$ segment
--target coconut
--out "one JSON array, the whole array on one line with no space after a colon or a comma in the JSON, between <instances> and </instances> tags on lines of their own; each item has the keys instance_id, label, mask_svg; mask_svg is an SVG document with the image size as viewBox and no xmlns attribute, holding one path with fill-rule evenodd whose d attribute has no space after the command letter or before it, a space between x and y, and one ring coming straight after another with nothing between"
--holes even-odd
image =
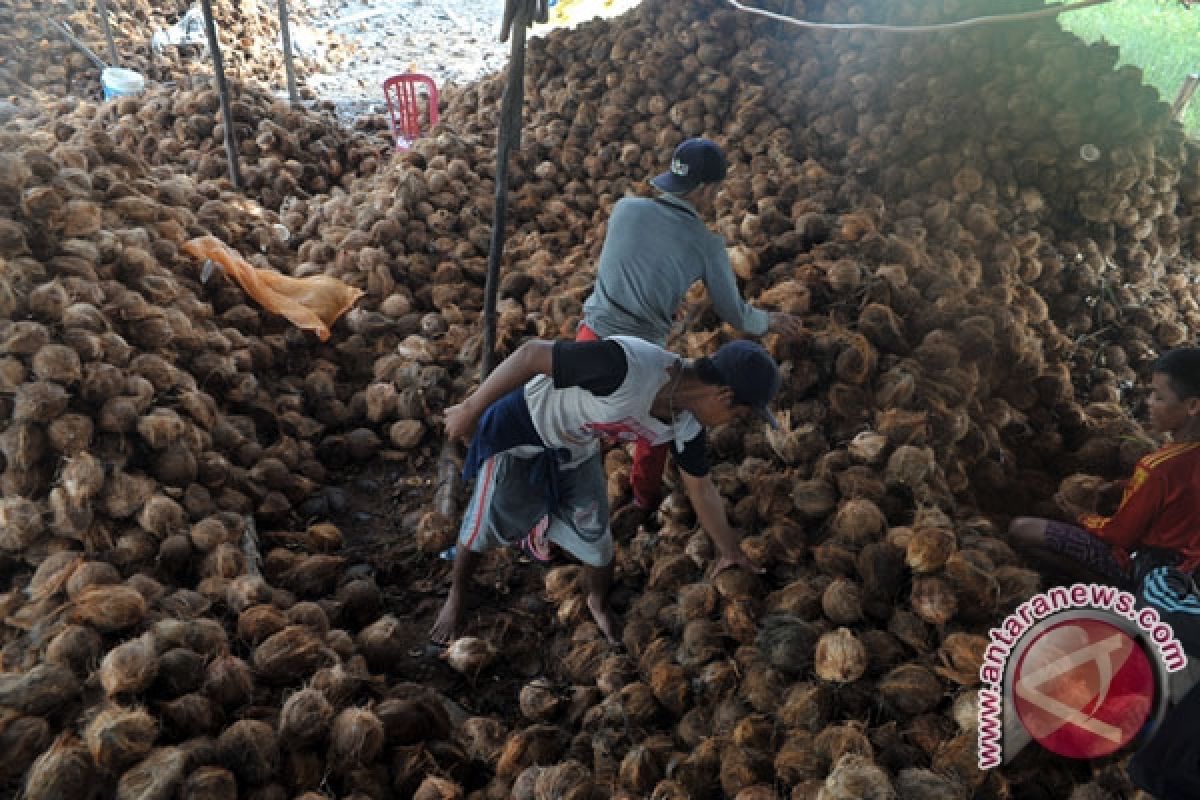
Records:
<instances>
[{"instance_id":1,"label":"coconut","mask_svg":"<svg viewBox=\"0 0 1200 800\"><path fill-rule=\"evenodd\" d=\"M321 754L307 750L288 750L283 753L283 762L281 768L281 772L286 775L289 788L293 791L300 791L308 789L316 789L322 783L326 776L326 766L324 758ZM316 793L308 792L300 797L309 797Z\"/></svg>"},{"instance_id":2,"label":"coconut","mask_svg":"<svg viewBox=\"0 0 1200 800\"><path fill-rule=\"evenodd\" d=\"M857 583L847 578L836 578L826 589L822 596L822 608L827 618L837 625L847 625L856 623L863 618L862 595L862 589Z\"/></svg>"},{"instance_id":3,"label":"coconut","mask_svg":"<svg viewBox=\"0 0 1200 800\"><path fill-rule=\"evenodd\" d=\"M415 540L418 548L423 552L429 554L436 554L455 544L457 529L453 519L436 511L428 511L422 515L418 521L415 532Z\"/></svg>"},{"instance_id":4,"label":"coconut","mask_svg":"<svg viewBox=\"0 0 1200 800\"><path fill-rule=\"evenodd\" d=\"M72 573L66 584L67 595L72 599L77 599L82 592L89 587L120 584L121 580L120 574L114 566L105 562L87 561L78 566Z\"/></svg>"},{"instance_id":5,"label":"coconut","mask_svg":"<svg viewBox=\"0 0 1200 800\"><path fill-rule=\"evenodd\" d=\"M757 646L768 663L786 673L795 675L805 671L812 663L813 651L820 632L812 625L798 618L781 614L773 614L764 618L762 628L756 642Z\"/></svg>"},{"instance_id":6,"label":"coconut","mask_svg":"<svg viewBox=\"0 0 1200 800\"><path fill-rule=\"evenodd\" d=\"M497 649L488 641L475 637L461 637L450 643L443 654L446 661L451 667L472 681L476 680L481 672L489 667L498 655Z\"/></svg>"},{"instance_id":7,"label":"coconut","mask_svg":"<svg viewBox=\"0 0 1200 800\"><path fill-rule=\"evenodd\" d=\"M914 578L910 600L913 610L925 621L935 625L943 625L956 615L958 608L957 598L953 590L945 580L939 577L919 576Z\"/></svg>"},{"instance_id":8,"label":"coconut","mask_svg":"<svg viewBox=\"0 0 1200 800\"><path fill-rule=\"evenodd\" d=\"M203 656L187 648L178 647L170 649L163 653L160 659L158 676L155 685L156 690L169 698L197 690L203 685L206 663Z\"/></svg>"},{"instance_id":9,"label":"coconut","mask_svg":"<svg viewBox=\"0 0 1200 800\"><path fill-rule=\"evenodd\" d=\"M227 582L224 588L224 598L226 606L235 613L240 613L253 606L274 603L278 605L283 605L283 601L279 593L286 591L272 589L260 575L238 575Z\"/></svg>"},{"instance_id":10,"label":"coconut","mask_svg":"<svg viewBox=\"0 0 1200 800\"><path fill-rule=\"evenodd\" d=\"M160 539L176 534L185 533L187 529L186 516L183 508L178 503L162 494L155 494L146 503L137 517L138 523L142 528L154 534Z\"/></svg>"},{"instance_id":11,"label":"coconut","mask_svg":"<svg viewBox=\"0 0 1200 800\"><path fill-rule=\"evenodd\" d=\"M364 656L371 669L378 672L386 671L405 656L405 647L399 620L390 614L382 617L361 631L356 639L360 653Z\"/></svg>"},{"instance_id":12,"label":"coconut","mask_svg":"<svg viewBox=\"0 0 1200 800\"><path fill-rule=\"evenodd\" d=\"M536 724L510 735L504 745L496 761L496 775L509 777L517 775L530 765L549 765L557 762L563 753L564 743L562 731L558 727L542 724Z\"/></svg>"},{"instance_id":13,"label":"coconut","mask_svg":"<svg viewBox=\"0 0 1200 800\"><path fill-rule=\"evenodd\" d=\"M620 785L635 793L643 795L647 795L663 777L663 768L654 753L648 748L641 745L635 745L626 754L619 767L618 778Z\"/></svg>"},{"instance_id":14,"label":"coconut","mask_svg":"<svg viewBox=\"0 0 1200 800\"><path fill-rule=\"evenodd\" d=\"M225 655L216 658L208 665L203 688L203 693L219 706L228 709L238 708L251 700L254 688L253 676L249 667L242 659L229 655Z\"/></svg>"},{"instance_id":15,"label":"coconut","mask_svg":"<svg viewBox=\"0 0 1200 800\"><path fill-rule=\"evenodd\" d=\"M833 632L825 634L818 640L814 660L815 672L819 678L836 683L845 683L857 680L864 674L867 664L867 655L863 644L849 629L842 627Z\"/></svg>"},{"instance_id":16,"label":"coconut","mask_svg":"<svg viewBox=\"0 0 1200 800\"><path fill-rule=\"evenodd\" d=\"M120 470L113 470L108 476L101 497L101 507L107 515L115 519L123 519L134 516L153 495L156 487L154 480L143 475L126 473Z\"/></svg>"},{"instance_id":17,"label":"coconut","mask_svg":"<svg viewBox=\"0 0 1200 800\"><path fill-rule=\"evenodd\" d=\"M29 800L60 800L64 798L83 798L92 796L95 767L87 749L71 732L64 732L55 741L52 746L35 760L26 775L23 796Z\"/></svg>"},{"instance_id":18,"label":"coconut","mask_svg":"<svg viewBox=\"0 0 1200 800\"><path fill-rule=\"evenodd\" d=\"M79 383L82 379L82 366L79 356L74 349L58 344L47 344L34 355L31 364L33 374L40 380L66 387Z\"/></svg>"},{"instance_id":19,"label":"coconut","mask_svg":"<svg viewBox=\"0 0 1200 800\"><path fill-rule=\"evenodd\" d=\"M539 722L550 721L561 711L564 705L564 699L546 679L536 679L522 687L518 697L519 707L523 715L531 721Z\"/></svg>"},{"instance_id":20,"label":"coconut","mask_svg":"<svg viewBox=\"0 0 1200 800\"><path fill-rule=\"evenodd\" d=\"M343 545L343 538L339 529L332 523L324 522L311 525L306 529L305 536L308 549L315 553L331 553L340 550Z\"/></svg>"},{"instance_id":21,"label":"coconut","mask_svg":"<svg viewBox=\"0 0 1200 800\"><path fill-rule=\"evenodd\" d=\"M41 537L44 530L44 525L41 509L32 501L23 497L0 497L0 549L18 552L36 543Z\"/></svg>"},{"instance_id":22,"label":"coconut","mask_svg":"<svg viewBox=\"0 0 1200 800\"><path fill-rule=\"evenodd\" d=\"M285 701L280 715L279 728L279 738L282 745L294 750L321 743L328 732L334 716L334 709L323 693L313 688L307 688L294 693Z\"/></svg>"},{"instance_id":23,"label":"coconut","mask_svg":"<svg viewBox=\"0 0 1200 800\"><path fill-rule=\"evenodd\" d=\"M217 741L218 756L221 764L232 772L243 785L258 786L267 783L276 773L279 763L279 750L275 733L267 723L256 720L239 720L222 732Z\"/></svg>"},{"instance_id":24,"label":"coconut","mask_svg":"<svg viewBox=\"0 0 1200 800\"><path fill-rule=\"evenodd\" d=\"M48 423L66 411L69 399L66 389L60 384L47 381L35 381L24 384L18 388L15 394L12 415L12 420L38 423Z\"/></svg>"},{"instance_id":25,"label":"coconut","mask_svg":"<svg viewBox=\"0 0 1200 800\"><path fill-rule=\"evenodd\" d=\"M311 687L321 691L334 706L340 708L353 700L364 684L365 678L350 671L343 664L339 663L333 666L318 670L314 675L311 682Z\"/></svg>"},{"instance_id":26,"label":"coconut","mask_svg":"<svg viewBox=\"0 0 1200 800\"><path fill-rule=\"evenodd\" d=\"M895 782L897 800L959 800L968 795L967 787L948 777L942 776L928 769L910 767L899 771Z\"/></svg>"},{"instance_id":27,"label":"coconut","mask_svg":"<svg viewBox=\"0 0 1200 800\"><path fill-rule=\"evenodd\" d=\"M501 721L487 717L469 717L460 725L455 734L457 739L462 743L468 757L474 760L492 764L496 759L508 740L508 733Z\"/></svg>"},{"instance_id":28,"label":"coconut","mask_svg":"<svg viewBox=\"0 0 1200 800\"><path fill-rule=\"evenodd\" d=\"M743 747L730 743L721 750L719 773L720 784L727 796L734 797L742 790L754 784L771 780L771 771L772 759L768 754L758 749Z\"/></svg>"},{"instance_id":29,"label":"coconut","mask_svg":"<svg viewBox=\"0 0 1200 800\"><path fill-rule=\"evenodd\" d=\"M44 751L51 743L51 734L50 727L46 720L39 717L15 716L10 719L0 719L0 752L4 752L4 759L0 763L0 783L9 783L25 773L38 755Z\"/></svg>"},{"instance_id":30,"label":"coconut","mask_svg":"<svg viewBox=\"0 0 1200 800\"><path fill-rule=\"evenodd\" d=\"M587 800L592 796L593 782L590 771L577 761L569 761L544 768L537 775L534 786L534 796L539 800L552 798L564 800Z\"/></svg>"},{"instance_id":31,"label":"coconut","mask_svg":"<svg viewBox=\"0 0 1200 800\"><path fill-rule=\"evenodd\" d=\"M80 686L73 673L65 667L53 664L40 664L24 673L0 673L0 707L11 709L30 716L43 716L73 701L80 693Z\"/></svg>"},{"instance_id":32,"label":"coconut","mask_svg":"<svg viewBox=\"0 0 1200 800\"><path fill-rule=\"evenodd\" d=\"M128 765L140 759L150 751L158 734L158 725L156 720L142 708L129 709L118 706L108 706L100 711L87 726L84 732L84 740L96 765L106 770L118 772Z\"/></svg>"},{"instance_id":33,"label":"coconut","mask_svg":"<svg viewBox=\"0 0 1200 800\"><path fill-rule=\"evenodd\" d=\"M917 664L903 664L893 669L881 678L877 686L877 690L885 705L898 715L913 716L929 711L939 703L944 695L941 684L931 671Z\"/></svg>"},{"instance_id":34,"label":"coconut","mask_svg":"<svg viewBox=\"0 0 1200 800\"><path fill-rule=\"evenodd\" d=\"M428 740L447 739L451 733L453 726L439 695L426 687L414 684L401 684L393 689L398 695L384 700L376 709L376 713L384 724L388 741L406 745Z\"/></svg>"},{"instance_id":35,"label":"coconut","mask_svg":"<svg viewBox=\"0 0 1200 800\"><path fill-rule=\"evenodd\" d=\"M260 604L245 609L239 615L237 625L238 637L253 648L269 637L287 626L288 620L284 613L272 605Z\"/></svg>"},{"instance_id":36,"label":"coconut","mask_svg":"<svg viewBox=\"0 0 1200 800\"><path fill-rule=\"evenodd\" d=\"M953 554L956 544L954 532L946 529L930 527L915 528L906 548L905 559L907 564L915 573L924 574L935 572L943 567L949 557Z\"/></svg>"},{"instance_id":37,"label":"coconut","mask_svg":"<svg viewBox=\"0 0 1200 800\"><path fill-rule=\"evenodd\" d=\"M155 647L154 634L148 633L137 638L125 642L109 651L101 663L99 670L99 677L101 684L109 696L141 692L148 688L157 676L159 668L159 660Z\"/></svg>"},{"instance_id":38,"label":"coconut","mask_svg":"<svg viewBox=\"0 0 1200 800\"><path fill-rule=\"evenodd\" d=\"M94 630L88 627L70 624L57 633L47 646L43 658L47 664L63 666L72 671L77 676L86 676L99 659L103 645L100 635Z\"/></svg>"},{"instance_id":39,"label":"coconut","mask_svg":"<svg viewBox=\"0 0 1200 800\"><path fill-rule=\"evenodd\" d=\"M336 598L340 605L338 620L341 626L356 630L361 628L377 618L383 606L383 596L374 580L369 578L350 580L337 590Z\"/></svg>"},{"instance_id":40,"label":"coconut","mask_svg":"<svg viewBox=\"0 0 1200 800\"><path fill-rule=\"evenodd\" d=\"M94 456L86 452L80 452L65 460L59 478L60 485L73 500L84 501L91 499L102 489L104 482L104 467Z\"/></svg>"},{"instance_id":41,"label":"coconut","mask_svg":"<svg viewBox=\"0 0 1200 800\"><path fill-rule=\"evenodd\" d=\"M323 644L319 637L306 626L290 625L262 642L254 651L252 661L256 673L264 680L270 683L290 683L306 679L319 668L336 658Z\"/></svg>"},{"instance_id":42,"label":"coconut","mask_svg":"<svg viewBox=\"0 0 1200 800\"><path fill-rule=\"evenodd\" d=\"M379 756L386 739L384 726L381 720L372 712L363 708L349 708L340 712L333 720L329 734L329 747L328 762L333 770L340 773L344 772L355 766L370 764Z\"/></svg>"},{"instance_id":43,"label":"coconut","mask_svg":"<svg viewBox=\"0 0 1200 800\"><path fill-rule=\"evenodd\" d=\"M304 559L279 576L277 583L303 597L323 597L333 593L346 561L343 557L331 555L313 555Z\"/></svg>"},{"instance_id":44,"label":"coconut","mask_svg":"<svg viewBox=\"0 0 1200 800\"><path fill-rule=\"evenodd\" d=\"M988 639L982 636L959 632L947 635L937 653L942 665L935 668L938 674L961 685L971 686L978 684L980 671L984 658L984 653L988 645Z\"/></svg>"},{"instance_id":45,"label":"coconut","mask_svg":"<svg viewBox=\"0 0 1200 800\"><path fill-rule=\"evenodd\" d=\"M891 800L896 796L886 771L871 762L869 758L855 753L848 753L840 758L826 779L817 796L819 800Z\"/></svg>"},{"instance_id":46,"label":"coconut","mask_svg":"<svg viewBox=\"0 0 1200 800\"><path fill-rule=\"evenodd\" d=\"M191 568L194 556L194 552L188 537L182 534L176 534L165 538L159 545L157 560L159 567L171 576L180 577L186 574Z\"/></svg>"},{"instance_id":47,"label":"coconut","mask_svg":"<svg viewBox=\"0 0 1200 800\"><path fill-rule=\"evenodd\" d=\"M227 654L229 650L228 639L224 629L217 620L209 618L196 618L187 620L171 619L163 619L154 624L154 632L160 648L181 647L187 648L211 658Z\"/></svg>"},{"instance_id":48,"label":"coconut","mask_svg":"<svg viewBox=\"0 0 1200 800\"><path fill-rule=\"evenodd\" d=\"M906 444L897 447L888 459L884 474L885 481L889 487L904 487L914 489L926 483L936 471L936 458L933 450L928 447L919 447Z\"/></svg>"},{"instance_id":49,"label":"coconut","mask_svg":"<svg viewBox=\"0 0 1200 800\"><path fill-rule=\"evenodd\" d=\"M235 776L229 771L223 768L214 766L201 766L190 774L184 782L181 793L182 800L224 800L237 796L237 784Z\"/></svg>"},{"instance_id":50,"label":"coconut","mask_svg":"<svg viewBox=\"0 0 1200 800\"><path fill-rule=\"evenodd\" d=\"M118 783L116 797L120 800L172 800L183 781L186 773L187 757L182 749L175 747L154 749L146 758L123 774Z\"/></svg>"},{"instance_id":51,"label":"coconut","mask_svg":"<svg viewBox=\"0 0 1200 800\"><path fill-rule=\"evenodd\" d=\"M91 418L81 414L68 412L50 422L46 429L47 439L56 452L68 456L73 456L83 453L92 445L94 430L94 424Z\"/></svg>"},{"instance_id":52,"label":"coconut","mask_svg":"<svg viewBox=\"0 0 1200 800\"><path fill-rule=\"evenodd\" d=\"M886 521L882 513L874 503L865 498L859 497L844 501L831 521L831 531L842 541L851 545L863 545L882 536L886 530Z\"/></svg>"},{"instance_id":53,"label":"coconut","mask_svg":"<svg viewBox=\"0 0 1200 800\"><path fill-rule=\"evenodd\" d=\"M219 722L218 712L213 703L208 697L195 693L187 693L167 702L160 704L159 709L164 730L164 735L172 739L181 739L207 734L216 730Z\"/></svg>"}]
</instances>

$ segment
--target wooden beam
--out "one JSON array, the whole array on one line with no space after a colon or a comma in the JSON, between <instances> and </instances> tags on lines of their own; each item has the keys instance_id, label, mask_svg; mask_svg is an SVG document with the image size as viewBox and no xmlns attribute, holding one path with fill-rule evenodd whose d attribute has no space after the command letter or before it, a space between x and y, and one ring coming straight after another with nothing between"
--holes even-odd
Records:
<instances>
[{"instance_id":1,"label":"wooden beam","mask_svg":"<svg viewBox=\"0 0 1200 800\"><path fill-rule=\"evenodd\" d=\"M223 68L223 63L220 46L212 13L211 0L201 0L207 38L216 80L223 122L225 147L229 164L230 179L235 189L241 190L242 186L239 161L239 152L234 129L234 122L231 110L227 84Z\"/></svg>"}]
</instances>

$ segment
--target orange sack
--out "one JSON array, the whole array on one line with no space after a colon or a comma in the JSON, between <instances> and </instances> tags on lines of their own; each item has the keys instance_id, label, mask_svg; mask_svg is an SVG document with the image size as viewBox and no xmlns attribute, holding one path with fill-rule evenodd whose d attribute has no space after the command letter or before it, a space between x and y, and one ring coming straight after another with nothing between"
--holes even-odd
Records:
<instances>
[{"instance_id":1,"label":"orange sack","mask_svg":"<svg viewBox=\"0 0 1200 800\"><path fill-rule=\"evenodd\" d=\"M281 274L273 270L254 267L238 253L215 237L208 235L189 240L182 246L187 252L199 259L209 259L221 265L230 276L265 309L280 314L302 329L314 331L322 342L330 338L330 328L339 317L353 306L364 292L330 276L325 275L296 278Z\"/></svg>"}]
</instances>

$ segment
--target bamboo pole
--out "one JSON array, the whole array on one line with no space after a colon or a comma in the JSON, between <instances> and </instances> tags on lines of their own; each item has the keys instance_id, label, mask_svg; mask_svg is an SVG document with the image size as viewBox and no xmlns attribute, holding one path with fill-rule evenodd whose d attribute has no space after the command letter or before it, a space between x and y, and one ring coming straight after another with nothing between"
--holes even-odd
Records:
<instances>
[{"instance_id":1,"label":"bamboo pole","mask_svg":"<svg viewBox=\"0 0 1200 800\"><path fill-rule=\"evenodd\" d=\"M201 0L207 38L214 69L223 121L225 147L229 164L230 179L235 189L240 190L242 186L239 161L239 153L235 134L227 83L224 72L221 52L211 8L211 0Z\"/></svg>"},{"instance_id":2,"label":"bamboo pole","mask_svg":"<svg viewBox=\"0 0 1200 800\"><path fill-rule=\"evenodd\" d=\"M483 346L481 372L481 379L486 378L494 366L495 332L497 317L496 311L500 265L504 250L508 191L508 163L511 150L520 147L521 123L524 88L525 40L530 19L529 5L519 1L513 10L511 50L506 87L502 99L496 163L494 213L485 290Z\"/></svg>"},{"instance_id":3,"label":"bamboo pole","mask_svg":"<svg viewBox=\"0 0 1200 800\"><path fill-rule=\"evenodd\" d=\"M1185 77L1172 107L1172 118L1178 121L1181 120L1188 105L1195 95L1200 84L1200 73L1191 73Z\"/></svg>"},{"instance_id":4,"label":"bamboo pole","mask_svg":"<svg viewBox=\"0 0 1200 800\"><path fill-rule=\"evenodd\" d=\"M293 59L293 54L287 6L287 0L278 0L278 11L283 49L288 92L291 105L295 107L300 105L300 100L297 88Z\"/></svg>"}]
</instances>

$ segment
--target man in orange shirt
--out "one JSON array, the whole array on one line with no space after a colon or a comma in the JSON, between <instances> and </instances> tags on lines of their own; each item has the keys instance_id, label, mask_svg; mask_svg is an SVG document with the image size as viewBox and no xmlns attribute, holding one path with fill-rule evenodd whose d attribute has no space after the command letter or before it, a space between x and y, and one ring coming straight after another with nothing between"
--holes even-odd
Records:
<instances>
[{"instance_id":1,"label":"man in orange shirt","mask_svg":"<svg viewBox=\"0 0 1200 800\"><path fill-rule=\"evenodd\" d=\"M1180 569L1188 573L1200 566L1200 348L1180 348L1162 355L1154 365L1148 408L1151 426L1171 438L1169 443L1140 459L1127 485L1117 511L1110 518L1088 513L1078 518L1079 526L1040 518L1020 517L1013 520L1008 531L1014 546L1076 575L1082 570L1121 585L1131 580L1131 553L1151 549L1162 552Z\"/></svg>"}]
</instances>

